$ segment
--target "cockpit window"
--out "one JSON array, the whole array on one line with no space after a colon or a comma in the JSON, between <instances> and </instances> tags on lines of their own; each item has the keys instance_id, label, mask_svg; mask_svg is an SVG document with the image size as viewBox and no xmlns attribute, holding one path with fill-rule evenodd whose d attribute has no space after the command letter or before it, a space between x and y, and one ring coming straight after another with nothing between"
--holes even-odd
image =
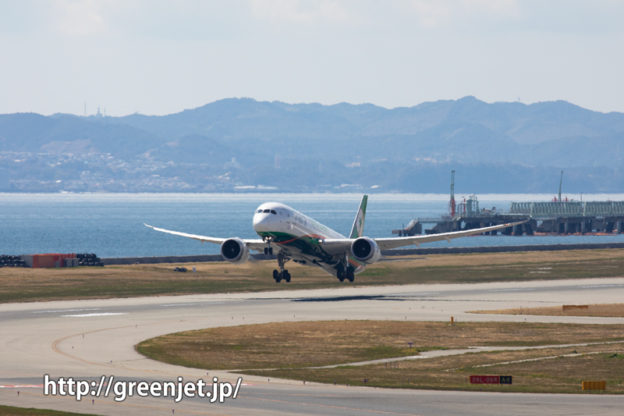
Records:
<instances>
[{"instance_id":1,"label":"cockpit window","mask_svg":"<svg viewBox=\"0 0 624 416\"><path fill-rule=\"evenodd\" d=\"M257 212L258 213L262 213L262 209L258 209Z\"/></svg>"},{"instance_id":2,"label":"cockpit window","mask_svg":"<svg viewBox=\"0 0 624 416\"><path fill-rule=\"evenodd\" d=\"M262 212L266 213L270 213L270 209L266 209Z\"/></svg>"},{"instance_id":3,"label":"cockpit window","mask_svg":"<svg viewBox=\"0 0 624 416\"><path fill-rule=\"evenodd\" d=\"M271 210L271 214L277 215L275 214L277 214L275 210Z\"/></svg>"}]
</instances>

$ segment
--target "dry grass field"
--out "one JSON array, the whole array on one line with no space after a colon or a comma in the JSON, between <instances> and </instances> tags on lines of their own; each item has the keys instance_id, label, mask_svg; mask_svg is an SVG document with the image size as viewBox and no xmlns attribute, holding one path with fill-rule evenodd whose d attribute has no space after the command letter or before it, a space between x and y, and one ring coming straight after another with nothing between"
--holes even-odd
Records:
<instances>
[{"instance_id":1,"label":"dry grass field","mask_svg":"<svg viewBox=\"0 0 624 416\"><path fill-rule=\"evenodd\" d=\"M527 308L471 311L471 313L486 314L499 314L522 315L562 316L582 316L605 317L624 317L624 304L594 304L590 305L565 305L549 307Z\"/></svg>"},{"instance_id":2,"label":"dry grass field","mask_svg":"<svg viewBox=\"0 0 624 416\"><path fill-rule=\"evenodd\" d=\"M515 376L513 386L485 387L508 391L579 392L581 381L587 377L608 380L609 392L624 393L624 342L609 344L605 342L624 341L624 325L585 325L493 322L451 324L436 322L375 321L322 321L277 323L208 329L167 335L142 342L137 347L138 351L152 358L180 365L210 369L237 370L248 374L352 385L448 389L483 389L467 383L470 374L498 374ZM411 356L427 350L466 348L472 346L532 346L578 344L587 342L598 343L590 346L476 353L436 358L351 367L349 363L393 357ZM335 368L309 368L334 364L344 364Z\"/></svg>"},{"instance_id":3,"label":"dry grass field","mask_svg":"<svg viewBox=\"0 0 624 416\"><path fill-rule=\"evenodd\" d=\"M0 405L0 416L86 416L87 414L51 410L32 408L25 408L9 406Z\"/></svg>"},{"instance_id":4,"label":"dry grass field","mask_svg":"<svg viewBox=\"0 0 624 416\"><path fill-rule=\"evenodd\" d=\"M394 388L415 388L422 389L557 393L582 393L581 382L585 380L605 380L607 385L606 393L615 394L624 394L624 348L620 346L607 345L605 346L579 347L564 349L551 349L486 353L476 353L431 359L403 361L397 363L360 366L345 366L329 369L282 369L271 371L258 371L250 370L245 373L269 377L294 379L348 385L361 385ZM483 375L509 375L513 377L513 385L473 385L469 383L469 377L476 374Z\"/></svg>"},{"instance_id":5,"label":"dry grass field","mask_svg":"<svg viewBox=\"0 0 624 416\"><path fill-rule=\"evenodd\" d=\"M101 268L86 267L55 269L0 268L0 302L143 296L173 294L212 293L342 287L351 283L341 283L318 268L287 263L293 278L292 282L276 284L270 275L276 266L274 261L258 261L239 265L222 262L187 264L182 265L190 269L195 265L197 272L180 273L172 271L179 264L165 264L108 266ZM522 280L624 276L624 250L620 249L586 250L498 253L488 253L392 257L385 261L369 266L365 272L356 276L355 285L382 285L438 282L443 283L459 283Z\"/></svg>"}]
</instances>

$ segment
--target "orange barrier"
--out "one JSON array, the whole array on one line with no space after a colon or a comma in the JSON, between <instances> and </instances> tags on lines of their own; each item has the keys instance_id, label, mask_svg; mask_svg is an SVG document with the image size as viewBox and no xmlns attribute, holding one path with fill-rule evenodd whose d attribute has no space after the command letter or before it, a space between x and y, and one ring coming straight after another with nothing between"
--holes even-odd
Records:
<instances>
[{"instance_id":1,"label":"orange barrier","mask_svg":"<svg viewBox=\"0 0 624 416\"><path fill-rule=\"evenodd\" d=\"M27 266L34 268L52 268L65 267L74 265L74 261L71 259L76 259L76 254L74 253L69 254L51 253L41 254L26 255L22 257L25 262Z\"/></svg>"}]
</instances>

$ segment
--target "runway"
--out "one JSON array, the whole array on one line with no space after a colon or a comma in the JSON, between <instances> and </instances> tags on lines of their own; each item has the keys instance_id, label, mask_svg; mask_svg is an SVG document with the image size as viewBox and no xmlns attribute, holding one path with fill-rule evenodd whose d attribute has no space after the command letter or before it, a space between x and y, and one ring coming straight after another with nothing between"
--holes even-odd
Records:
<instances>
[{"instance_id":1,"label":"runway","mask_svg":"<svg viewBox=\"0 0 624 416\"><path fill-rule=\"evenodd\" d=\"M338 386L245 376L238 398L221 404L212 404L200 399L186 399L176 404L170 399L134 397L120 403L108 398L83 399L80 403L71 397L45 396L41 387L43 375L95 379L105 375L136 380L173 380L180 376L187 380L216 377L234 382L239 375L174 366L146 359L134 351L134 345L147 338L178 331L209 327L296 320L367 319L448 321L452 315L458 321L489 321L494 320L547 322L624 323L624 318L558 317L468 314L469 310L599 303L619 303L624 297L624 278L474 284L440 284L369 287L346 286L342 289L180 296L10 304L0 305L0 403L5 404L111 415L124 414L144 414L183 415L188 414L277 415L281 414L322 415L326 414L415 415L473 415L580 414L621 415L624 408L624 397L613 395L557 395L447 392Z\"/></svg>"}]
</instances>

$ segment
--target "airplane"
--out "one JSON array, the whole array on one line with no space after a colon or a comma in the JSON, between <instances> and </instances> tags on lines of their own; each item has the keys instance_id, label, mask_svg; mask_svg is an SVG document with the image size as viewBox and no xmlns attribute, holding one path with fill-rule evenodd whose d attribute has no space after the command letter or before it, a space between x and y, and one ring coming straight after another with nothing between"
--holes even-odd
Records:
<instances>
[{"instance_id":1,"label":"airplane","mask_svg":"<svg viewBox=\"0 0 624 416\"><path fill-rule=\"evenodd\" d=\"M192 234L169 230L145 224L143 225L156 231L221 245L220 251L223 258L232 263L245 263L249 258L250 250L262 252L267 255L276 255L279 270L273 270L273 278L278 283L282 281L290 282L291 276L285 265L290 260L300 264L318 266L341 281L347 280L353 282L356 274L362 272L366 266L379 261L382 257L381 251L400 247L428 242L453 239L511 227L527 221L522 221L460 231L404 237L374 238L364 236L364 225L368 195L363 195L348 238L289 206L276 202L267 202L260 205L253 214L253 228L261 239L221 238Z\"/></svg>"}]
</instances>

